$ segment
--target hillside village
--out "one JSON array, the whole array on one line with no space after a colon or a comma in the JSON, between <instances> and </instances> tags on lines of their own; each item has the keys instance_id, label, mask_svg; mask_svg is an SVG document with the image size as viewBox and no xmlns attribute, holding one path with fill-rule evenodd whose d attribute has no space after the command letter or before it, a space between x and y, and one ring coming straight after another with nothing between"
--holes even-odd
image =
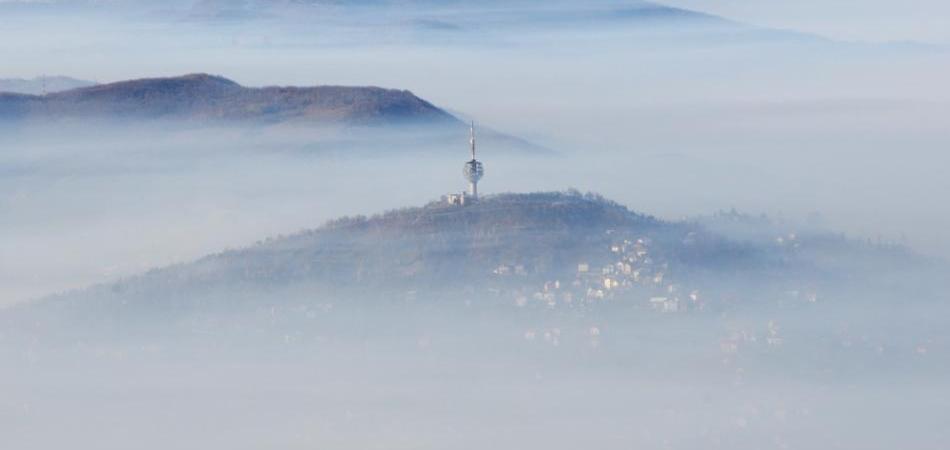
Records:
<instances>
[{"instance_id":1,"label":"hillside village","mask_svg":"<svg viewBox=\"0 0 950 450\"><path fill-rule=\"evenodd\" d=\"M668 314L683 314L707 312L720 308L729 300L717 293L704 291L699 285L692 285L677 278L677 270L658 252L653 251L653 240L648 237L632 237L616 230L606 230L610 243L600 257L578 262L575 273L566 278L549 280L538 286L528 286L507 291L492 287L492 294L509 296L516 307L549 310L579 311L620 306L641 310L645 313ZM514 279L529 279L529 269L521 264L500 264L491 273L504 285ZM723 338L721 348L724 354L737 353L741 343L757 342L754 332L739 331ZM777 347L783 342L775 322L770 322L762 342L771 347ZM813 303L818 301L818 293L814 290L789 290L786 294L790 299ZM533 340L539 336L555 344L559 341L562 330L540 332L529 330L525 332L525 339ZM604 332L600 327L592 326L588 332L593 343L598 342ZM691 232L683 241L688 244L697 233ZM794 241L795 235L786 237Z\"/></svg>"}]
</instances>

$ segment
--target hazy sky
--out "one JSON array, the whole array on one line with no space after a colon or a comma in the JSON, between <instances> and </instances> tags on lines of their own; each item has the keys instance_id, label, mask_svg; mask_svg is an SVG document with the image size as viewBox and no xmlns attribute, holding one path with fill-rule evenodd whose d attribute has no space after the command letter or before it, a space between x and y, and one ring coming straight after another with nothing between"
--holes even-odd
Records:
<instances>
[{"instance_id":1,"label":"hazy sky","mask_svg":"<svg viewBox=\"0 0 950 450\"><path fill-rule=\"evenodd\" d=\"M950 43L950 2L943 0L797 0L793 1L773 0L668 0L661 3L708 12L756 25L792 29L820 34L829 37L848 40L883 41L911 40L938 43Z\"/></svg>"}]
</instances>

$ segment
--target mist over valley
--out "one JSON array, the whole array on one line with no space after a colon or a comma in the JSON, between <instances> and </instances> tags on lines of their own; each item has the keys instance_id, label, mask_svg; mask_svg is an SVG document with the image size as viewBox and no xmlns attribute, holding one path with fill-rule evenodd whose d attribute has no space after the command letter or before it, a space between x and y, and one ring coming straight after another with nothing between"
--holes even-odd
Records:
<instances>
[{"instance_id":1,"label":"mist over valley","mask_svg":"<svg viewBox=\"0 0 950 450\"><path fill-rule=\"evenodd\" d=\"M62 0L0 4L0 257L0 448L33 449L404 448L947 449L950 251L946 146L950 143L946 6L933 0L773 4L728 1L396 1Z\"/></svg>"}]
</instances>

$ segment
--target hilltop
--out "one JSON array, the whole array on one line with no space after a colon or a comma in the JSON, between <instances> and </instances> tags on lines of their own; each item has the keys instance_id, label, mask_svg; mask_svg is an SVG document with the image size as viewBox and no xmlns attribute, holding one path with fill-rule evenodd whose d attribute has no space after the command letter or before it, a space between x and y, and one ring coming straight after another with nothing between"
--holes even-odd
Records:
<instances>
[{"instance_id":1,"label":"hilltop","mask_svg":"<svg viewBox=\"0 0 950 450\"><path fill-rule=\"evenodd\" d=\"M320 86L306 87L273 87L249 88L223 77L204 74L191 74L177 77L139 79L98 85L52 93L43 96L7 93L0 93L0 119L19 120L60 118L77 119L156 119L206 121L272 123L362 124L411 123L436 124L459 124L456 118L408 91L370 87Z\"/></svg>"},{"instance_id":2,"label":"hilltop","mask_svg":"<svg viewBox=\"0 0 950 450\"><path fill-rule=\"evenodd\" d=\"M486 197L480 202L464 207L453 206L437 200L424 206L389 211L372 217L346 217L334 220L318 228L261 241L250 247L210 255L192 263L155 270L110 286L111 292L151 296L166 291L186 291L199 284L206 288L214 286L281 287L300 283L325 285L335 288L396 288L432 286L461 286L480 282L491 276L498 265L506 263L523 265L539 278L564 269L573 270L578 259L605 250L592 242L604 241L606 229L634 230L652 235L675 227L651 217L633 212L620 205L597 196L574 193L535 193L531 194L503 194Z\"/></svg>"},{"instance_id":3,"label":"hilltop","mask_svg":"<svg viewBox=\"0 0 950 450\"><path fill-rule=\"evenodd\" d=\"M634 211L598 195L569 192L493 195L469 206L453 206L441 201L366 217L339 218L315 229L264 240L251 246L210 255L194 262L158 269L111 284L49 298L14 310L44 316L28 321L44 329L60 321L116 326L123 329L141 324L177 323L195 317L233 316L260 310L266 305L307 309L329 304L371 305L410 301L436 305L454 304L464 299L483 305L540 306L574 312L619 307L675 312L717 311L745 304L750 306L774 302L807 302L842 292L883 295L906 291L897 281L910 270L926 273L924 261L901 247L862 244L833 233L815 230L790 230L780 225L733 215L717 215L715 228L722 230L732 221L755 230L745 238L733 232L729 237L699 221L669 222Z\"/></svg>"}]
</instances>

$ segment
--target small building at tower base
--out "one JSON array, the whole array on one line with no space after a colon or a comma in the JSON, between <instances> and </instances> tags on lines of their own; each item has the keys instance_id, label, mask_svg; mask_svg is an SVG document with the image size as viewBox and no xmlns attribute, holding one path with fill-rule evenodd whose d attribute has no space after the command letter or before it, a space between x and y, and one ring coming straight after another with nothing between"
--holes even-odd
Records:
<instances>
[{"instance_id":1,"label":"small building at tower base","mask_svg":"<svg viewBox=\"0 0 950 450\"><path fill-rule=\"evenodd\" d=\"M464 206L468 203L472 203L474 199L465 192L459 194L451 193L443 196L442 199L446 204L454 206Z\"/></svg>"}]
</instances>

